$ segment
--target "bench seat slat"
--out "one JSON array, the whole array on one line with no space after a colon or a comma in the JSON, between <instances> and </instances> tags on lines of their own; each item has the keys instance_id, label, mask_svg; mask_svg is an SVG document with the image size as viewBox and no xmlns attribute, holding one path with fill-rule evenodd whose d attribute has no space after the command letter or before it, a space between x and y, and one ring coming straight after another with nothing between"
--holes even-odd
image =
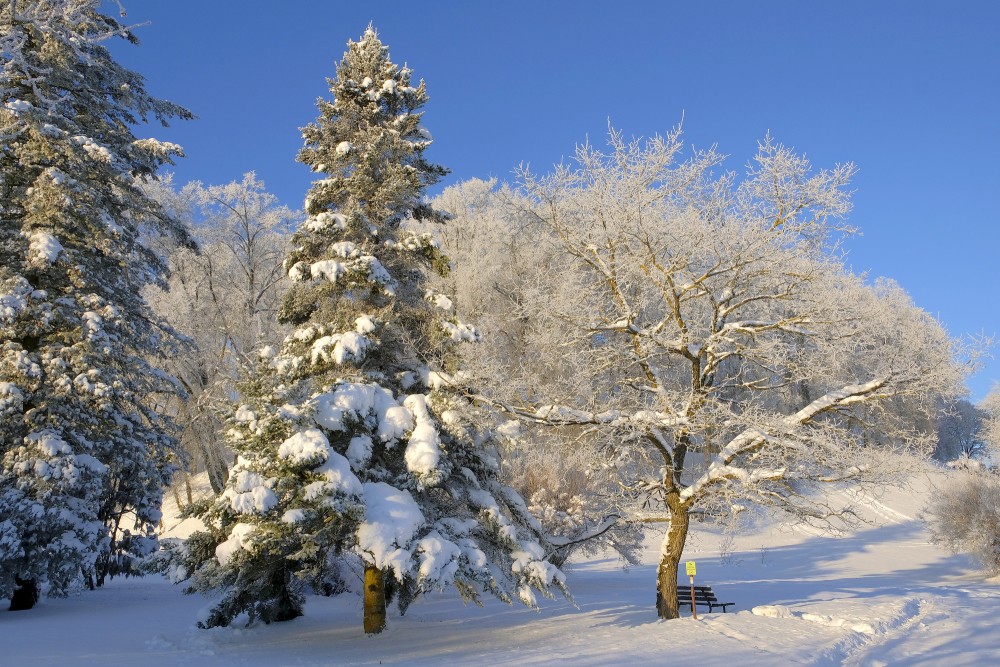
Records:
<instances>
[{"instance_id":1,"label":"bench seat slat","mask_svg":"<svg viewBox=\"0 0 1000 667\"><path fill-rule=\"evenodd\" d=\"M695 605L708 606L710 613L717 607L721 607L724 613L727 613L727 607L736 604L733 602L720 602L712 590L710 586L694 586ZM678 583L678 605L691 605L691 586Z\"/></svg>"}]
</instances>

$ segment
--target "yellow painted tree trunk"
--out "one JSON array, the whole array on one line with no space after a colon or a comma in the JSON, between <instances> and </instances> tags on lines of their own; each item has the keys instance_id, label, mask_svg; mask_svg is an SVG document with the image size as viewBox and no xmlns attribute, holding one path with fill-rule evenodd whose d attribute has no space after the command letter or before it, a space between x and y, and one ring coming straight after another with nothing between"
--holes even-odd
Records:
<instances>
[{"instance_id":1,"label":"yellow painted tree trunk","mask_svg":"<svg viewBox=\"0 0 1000 667\"><path fill-rule=\"evenodd\" d=\"M364 616L363 620L365 634L379 634L386 626L385 572L374 565L366 563L364 581Z\"/></svg>"}]
</instances>

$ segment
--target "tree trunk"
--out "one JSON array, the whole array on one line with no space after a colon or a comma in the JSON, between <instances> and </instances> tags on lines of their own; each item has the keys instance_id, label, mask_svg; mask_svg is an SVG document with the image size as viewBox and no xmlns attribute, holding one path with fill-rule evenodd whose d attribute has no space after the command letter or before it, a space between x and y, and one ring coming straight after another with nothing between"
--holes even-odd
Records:
<instances>
[{"instance_id":1,"label":"tree trunk","mask_svg":"<svg viewBox=\"0 0 1000 667\"><path fill-rule=\"evenodd\" d=\"M386 626L385 572L372 564L365 563L364 593L364 631L368 634L376 634L381 632Z\"/></svg>"},{"instance_id":2,"label":"tree trunk","mask_svg":"<svg viewBox=\"0 0 1000 667\"><path fill-rule=\"evenodd\" d=\"M301 596L297 600L293 590L293 576L288 566L288 560L283 560L284 565L274 572L272 581L279 587L280 592L276 597L272 613L271 620L278 622L288 621L303 615Z\"/></svg>"},{"instance_id":3,"label":"tree trunk","mask_svg":"<svg viewBox=\"0 0 1000 667\"><path fill-rule=\"evenodd\" d=\"M27 610L33 608L39 599L40 592L37 580L33 579L22 579L19 577L15 577L15 582L18 587L14 591L11 597L10 611Z\"/></svg>"},{"instance_id":4,"label":"tree trunk","mask_svg":"<svg viewBox=\"0 0 1000 667\"><path fill-rule=\"evenodd\" d=\"M674 619L680 617L677 599L677 580L679 565L688 532L690 518L688 514L688 508L680 503L678 495L675 491L668 496L667 501L671 512L670 525L664 541L657 576L657 589L656 606L659 619Z\"/></svg>"},{"instance_id":5,"label":"tree trunk","mask_svg":"<svg viewBox=\"0 0 1000 667\"><path fill-rule=\"evenodd\" d=\"M206 446L202 445L202 452L205 469L206 469L211 487L216 495L221 494L225 488L226 483L228 479L228 464L217 450L218 445L213 444L211 450Z\"/></svg>"}]
</instances>

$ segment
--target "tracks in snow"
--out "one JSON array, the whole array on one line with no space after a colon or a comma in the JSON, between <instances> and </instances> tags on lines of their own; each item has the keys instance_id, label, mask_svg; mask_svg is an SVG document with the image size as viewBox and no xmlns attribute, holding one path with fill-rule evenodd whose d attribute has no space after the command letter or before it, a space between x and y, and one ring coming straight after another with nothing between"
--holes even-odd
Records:
<instances>
[{"instance_id":1,"label":"tracks in snow","mask_svg":"<svg viewBox=\"0 0 1000 667\"><path fill-rule=\"evenodd\" d=\"M830 619L835 623L850 628L850 632L832 646L820 653L815 663L817 667L839 665L863 665L870 667L890 664L879 660L877 656L884 653L881 649L887 644L894 643L924 625L924 620L930 620L935 614L935 603L923 598L909 598L893 605L897 609L885 620L866 621L850 624L839 619ZM818 618L808 618L811 614L802 614L804 620L822 621Z\"/></svg>"}]
</instances>

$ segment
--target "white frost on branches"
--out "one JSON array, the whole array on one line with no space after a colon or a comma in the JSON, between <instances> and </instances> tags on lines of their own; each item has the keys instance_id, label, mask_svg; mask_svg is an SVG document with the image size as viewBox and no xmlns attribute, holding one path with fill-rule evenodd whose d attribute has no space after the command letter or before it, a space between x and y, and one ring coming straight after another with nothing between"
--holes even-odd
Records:
<instances>
[{"instance_id":1,"label":"white frost on branches","mask_svg":"<svg viewBox=\"0 0 1000 667\"><path fill-rule=\"evenodd\" d=\"M55 263L64 250L64 248L56 237L48 231L40 230L36 230L30 235L29 242L29 261L43 266Z\"/></svg>"},{"instance_id":2,"label":"white frost on branches","mask_svg":"<svg viewBox=\"0 0 1000 667\"><path fill-rule=\"evenodd\" d=\"M468 358L473 385L485 386L482 399L533 426L535 437L560 445L553 458L586 443L595 453L573 491L551 495L566 502L546 516L564 518L586 492L606 499L605 514L666 524L660 615L677 614L671 588L693 510L724 518L736 504L787 511L796 520L825 524L833 518L815 489L824 482L882 485L900 476L891 454L901 450L926 452L934 437L918 418L961 390L960 347L891 280L867 281L846 269L837 244L851 229L845 222L853 164L816 171L804 158L767 136L743 177L717 171L722 158L713 150L695 152L683 160L679 128L665 137L629 142L613 131L605 151L588 144L577 148L575 160L544 176L521 170L516 188L474 182L443 194L442 201L455 201L462 222L443 245L456 260L456 300L482 324L489 344ZM538 483L531 467L518 467L534 456L515 442L508 466L529 489ZM581 535L604 521L598 514Z\"/></svg>"}]
</instances>

